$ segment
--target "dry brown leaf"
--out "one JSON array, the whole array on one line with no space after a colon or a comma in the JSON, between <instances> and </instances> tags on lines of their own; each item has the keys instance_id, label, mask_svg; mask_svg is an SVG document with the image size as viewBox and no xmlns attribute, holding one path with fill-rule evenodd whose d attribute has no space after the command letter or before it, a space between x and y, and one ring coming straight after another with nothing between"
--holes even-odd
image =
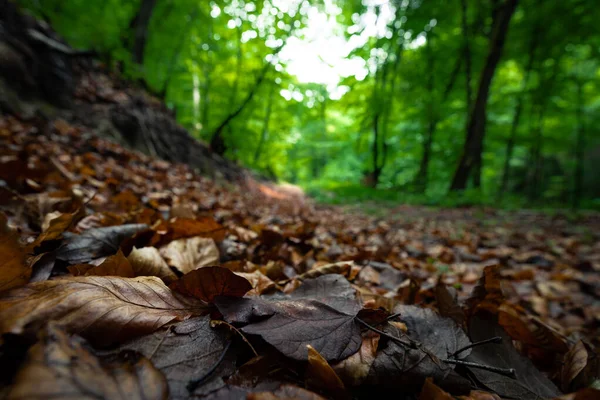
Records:
<instances>
[{"instance_id":1,"label":"dry brown leaf","mask_svg":"<svg viewBox=\"0 0 600 400\"><path fill-rule=\"evenodd\" d=\"M431 377L426 379L419 397L419 400L453 400L453 397L435 384Z\"/></svg>"},{"instance_id":2,"label":"dry brown leaf","mask_svg":"<svg viewBox=\"0 0 600 400\"><path fill-rule=\"evenodd\" d=\"M216 265L219 261L219 251L213 239L198 237L192 238L182 239L176 240L161 248L160 253L170 266L174 267L184 275L198 268L210 265Z\"/></svg>"},{"instance_id":3,"label":"dry brown leaf","mask_svg":"<svg viewBox=\"0 0 600 400\"><path fill-rule=\"evenodd\" d=\"M358 352L354 354L342 361L332 366L337 375L349 386L359 386L368 375L376 356L380 335L371 333L364 337L363 337L361 346Z\"/></svg>"},{"instance_id":4,"label":"dry brown leaf","mask_svg":"<svg viewBox=\"0 0 600 400\"><path fill-rule=\"evenodd\" d=\"M251 273L241 272L235 272L235 274L248 280L252 286L252 289L246 295L259 295L263 293L276 287L276 284L270 279L259 271L255 271Z\"/></svg>"},{"instance_id":5,"label":"dry brown leaf","mask_svg":"<svg viewBox=\"0 0 600 400\"><path fill-rule=\"evenodd\" d=\"M440 315L450 318L456 322L460 326L465 326L466 317L464 312L457 302L456 297L445 284L439 281L434 290L434 291Z\"/></svg>"},{"instance_id":6,"label":"dry brown leaf","mask_svg":"<svg viewBox=\"0 0 600 400\"><path fill-rule=\"evenodd\" d=\"M39 246L46 241L56 240L61 238L63 233L68 230L75 220L82 214L80 209L79 209L72 213L65 213L58 216L50 220L48 224L48 228L43 231L38 237L28 248L34 249Z\"/></svg>"},{"instance_id":7,"label":"dry brown leaf","mask_svg":"<svg viewBox=\"0 0 600 400\"><path fill-rule=\"evenodd\" d=\"M115 277L84 276L64 278L32 283L22 288L14 289L0 296L0 333L8 333L21 334L25 332L34 332L50 320L55 321L69 332L79 334L97 345L107 345L152 332L169 322L183 320L193 315L202 314L206 309L199 301L173 292L159 279L154 277L121 278Z\"/></svg>"},{"instance_id":8,"label":"dry brown leaf","mask_svg":"<svg viewBox=\"0 0 600 400\"><path fill-rule=\"evenodd\" d=\"M133 278L135 275L131 265L120 249L115 255L107 257L100 265L91 267L93 268L87 268L88 264L83 264L67 267L69 271L75 276L85 275L86 276L115 276Z\"/></svg>"},{"instance_id":9,"label":"dry brown leaf","mask_svg":"<svg viewBox=\"0 0 600 400\"><path fill-rule=\"evenodd\" d=\"M321 354L310 345L307 345L308 353L308 364L306 372L306 378L307 386L325 392L335 399L341 399L349 397L346 391L343 383L336 373L325 359L321 355Z\"/></svg>"},{"instance_id":10,"label":"dry brown leaf","mask_svg":"<svg viewBox=\"0 0 600 400\"><path fill-rule=\"evenodd\" d=\"M25 253L19 244L16 234L11 231L7 225L7 219L5 215L0 212L0 292L26 284L31 276L31 269L25 265Z\"/></svg>"},{"instance_id":11,"label":"dry brown leaf","mask_svg":"<svg viewBox=\"0 0 600 400\"><path fill-rule=\"evenodd\" d=\"M42 333L39 341L29 349L26 360L16 376L15 381L6 399L63 399L70 398L77 399L138 400L167 399L168 395L167 383L162 373L155 368L149 360L137 353L131 351L123 352L113 357L100 359L89 351L84 340L76 336L70 337L54 324L50 324Z\"/></svg>"},{"instance_id":12,"label":"dry brown leaf","mask_svg":"<svg viewBox=\"0 0 600 400\"><path fill-rule=\"evenodd\" d=\"M480 390L471 390L468 396L458 396L458 399L465 400L502 400L499 396L494 393L485 392Z\"/></svg>"},{"instance_id":13,"label":"dry brown leaf","mask_svg":"<svg viewBox=\"0 0 600 400\"><path fill-rule=\"evenodd\" d=\"M302 388L288 384L284 384L274 391L266 392L260 392L248 393L246 397L247 400L324 400L326 399L312 392Z\"/></svg>"},{"instance_id":14,"label":"dry brown leaf","mask_svg":"<svg viewBox=\"0 0 600 400\"><path fill-rule=\"evenodd\" d=\"M200 268L190 272L175 282L170 285L170 288L186 295L200 299L207 302L213 302L216 296L242 297L247 292L252 289L252 285L244 278L237 275L228 269L216 266Z\"/></svg>"},{"instance_id":15,"label":"dry brown leaf","mask_svg":"<svg viewBox=\"0 0 600 400\"><path fill-rule=\"evenodd\" d=\"M133 269L135 276L156 276L160 278L168 284L177 279L177 275L173 272L161 256L159 250L153 247L146 247L138 249L135 246L127 258Z\"/></svg>"}]
</instances>

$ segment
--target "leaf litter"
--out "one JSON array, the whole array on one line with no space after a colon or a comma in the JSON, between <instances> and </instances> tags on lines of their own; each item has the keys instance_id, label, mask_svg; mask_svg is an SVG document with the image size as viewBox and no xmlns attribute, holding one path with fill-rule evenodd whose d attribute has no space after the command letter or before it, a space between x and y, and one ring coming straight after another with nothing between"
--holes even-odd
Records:
<instances>
[{"instance_id":1,"label":"leaf litter","mask_svg":"<svg viewBox=\"0 0 600 400\"><path fill-rule=\"evenodd\" d=\"M335 399L386 396L409 399L497 399L578 398L594 398L600 385L598 355L600 314L600 246L597 215L589 215L574 223L569 218L524 211L511 213L482 209L439 210L405 206L388 210L385 217L372 217L352 210L314 205L306 199L250 177L232 184L202 178L186 166L153 159L90 136L84 128L61 120L47 126L3 116L0 120L1 169L27 159L27 175L16 174L0 186L0 334L1 392L12 398L240 398L271 399L278 398Z\"/></svg>"}]
</instances>

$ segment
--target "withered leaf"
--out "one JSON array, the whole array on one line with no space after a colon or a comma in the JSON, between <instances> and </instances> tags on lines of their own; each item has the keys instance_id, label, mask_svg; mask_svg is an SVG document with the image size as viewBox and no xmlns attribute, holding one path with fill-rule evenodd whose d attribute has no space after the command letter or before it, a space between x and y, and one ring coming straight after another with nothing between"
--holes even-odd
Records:
<instances>
[{"instance_id":1,"label":"withered leaf","mask_svg":"<svg viewBox=\"0 0 600 400\"><path fill-rule=\"evenodd\" d=\"M307 360L307 345L311 345L328 361L341 360L355 353L361 345L360 330L354 319L360 309L354 290L343 276L332 274L308 280L290 295L278 295L236 299L220 297L216 299L216 305L227 321L233 323L245 324L243 332L259 335L266 341L287 356L297 360Z\"/></svg>"},{"instance_id":2,"label":"withered leaf","mask_svg":"<svg viewBox=\"0 0 600 400\"><path fill-rule=\"evenodd\" d=\"M430 309L415 306L405 305L399 305L394 308L394 313L400 313L400 318L407 326L409 336L420 343L439 358L444 359L458 350L471 344L466 334L453 320L446 318L440 316ZM463 358L470 354L469 349L460 353L459 358Z\"/></svg>"},{"instance_id":3,"label":"withered leaf","mask_svg":"<svg viewBox=\"0 0 600 400\"><path fill-rule=\"evenodd\" d=\"M349 395L346 391L343 383L336 373L328 363L312 346L308 345L308 364L306 372L306 380L307 386L326 393L330 395L332 398L341 399L349 397Z\"/></svg>"},{"instance_id":4,"label":"withered leaf","mask_svg":"<svg viewBox=\"0 0 600 400\"><path fill-rule=\"evenodd\" d=\"M168 393L165 378L152 364L149 360L137 353L130 351L120 353L110 357L98 358L88 349L84 340L77 336L70 337L55 325L50 323L42 332L40 340L29 350L24 364L17 374L14 384L9 393L7 398L12 400L21 399L78 398L76 399L136 400L167 399Z\"/></svg>"},{"instance_id":5,"label":"withered leaf","mask_svg":"<svg viewBox=\"0 0 600 400\"><path fill-rule=\"evenodd\" d=\"M133 249L127 258L133 269L135 276L157 276L167 283L169 283L177 279L177 275L173 272L162 257L157 249L153 247L144 247L139 249L134 247Z\"/></svg>"},{"instance_id":6,"label":"withered leaf","mask_svg":"<svg viewBox=\"0 0 600 400\"><path fill-rule=\"evenodd\" d=\"M54 240L61 239L63 235L75 221L76 218L81 215L81 208L72 213L64 213L55 218L50 220L48 228L42 232L29 247L34 250L36 247L40 246L45 242Z\"/></svg>"},{"instance_id":7,"label":"withered leaf","mask_svg":"<svg viewBox=\"0 0 600 400\"><path fill-rule=\"evenodd\" d=\"M99 265L86 268L86 264L82 265L69 266L68 269L74 276L78 276L82 275L87 276L117 276L131 278L135 276L134 272L127 258L123 254L120 248L116 254L108 257Z\"/></svg>"},{"instance_id":8,"label":"withered leaf","mask_svg":"<svg viewBox=\"0 0 600 400\"><path fill-rule=\"evenodd\" d=\"M25 253L19 244L16 234L11 231L7 225L7 217L2 213L0 213L0 292L26 284L31 276L31 269L25 265Z\"/></svg>"},{"instance_id":9,"label":"withered leaf","mask_svg":"<svg viewBox=\"0 0 600 400\"><path fill-rule=\"evenodd\" d=\"M367 334L367 336L363 337L361 346L358 352L332 366L334 370L337 374L347 385L356 386L360 385L367 376L375 359L380 338L378 334Z\"/></svg>"},{"instance_id":10,"label":"withered leaf","mask_svg":"<svg viewBox=\"0 0 600 400\"><path fill-rule=\"evenodd\" d=\"M436 385L431 378L427 378L420 393L419 400L453 400L453 397L449 394Z\"/></svg>"},{"instance_id":11,"label":"withered leaf","mask_svg":"<svg viewBox=\"0 0 600 400\"><path fill-rule=\"evenodd\" d=\"M167 379L171 398L176 399L187 399L190 395L188 388L189 383L204 376L213 366L217 364L223 352L227 350L229 340L228 340L224 331L217 330L210 327L210 316L194 318L175 324L149 335L136 339L121 346L119 350L127 349L137 351L150 359L155 366L163 372ZM202 384L202 390L207 391L215 390L225 385L221 377L225 373L232 373L232 362L225 363Z\"/></svg>"},{"instance_id":12,"label":"withered leaf","mask_svg":"<svg viewBox=\"0 0 600 400\"><path fill-rule=\"evenodd\" d=\"M228 269L216 266L212 267L205 267L194 270L188 273L178 280L170 285L172 289L189 296L193 296L206 302L213 302L216 296L220 296L241 297L253 288L249 281L242 277L237 275Z\"/></svg>"},{"instance_id":13,"label":"withered leaf","mask_svg":"<svg viewBox=\"0 0 600 400\"><path fill-rule=\"evenodd\" d=\"M492 344L474 347L467 361L503 368L514 368L516 372L516 379L478 368L469 368L469 370L480 383L502 397L527 400L552 398L559 396L560 392L548 378L534 367L531 361L521 356L512 345L512 341L503 329L496 321L496 317L488 313L480 312L471 318L469 328L470 337L474 342L484 340L496 336L502 337L502 344Z\"/></svg>"},{"instance_id":14,"label":"withered leaf","mask_svg":"<svg viewBox=\"0 0 600 400\"><path fill-rule=\"evenodd\" d=\"M85 277L69 277L40 282L31 283L24 287L9 291L0 296L0 333L9 333L19 334L37 330L49 320L55 321L69 332L79 334L95 344L102 346L152 332L169 322L183 320L191 316L203 313L205 308L200 301L173 292L157 277L118 278L112 277L84 276Z\"/></svg>"},{"instance_id":15,"label":"withered leaf","mask_svg":"<svg viewBox=\"0 0 600 400\"><path fill-rule=\"evenodd\" d=\"M64 233L66 243L57 250L56 255L57 259L66 261L72 264L85 263L94 259L110 255L116 254L122 242L136 233L149 227L144 224L128 224L124 225L96 228L90 229L79 235Z\"/></svg>"},{"instance_id":16,"label":"withered leaf","mask_svg":"<svg viewBox=\"0 0 600 400\"><path fill-rule=\"evenodd\" d=\"M448 365L442 362L433 352L420 348L408 348L388 339L386 345L379 344L379 350L370 370L366 382L389 389L396 389L401 388L406 391L418 392L421 388L427 377L431 377L438 386L454 393L468 392L470 385L469 381L461 377ZM384 332L395 337L401 337L403 332L396 326L390 324L384 327Z\"/></svg>"},{"instance_id":17,"label":"withered leaf","mask_svg":"<svg viewBox=\"0 0 600 400\"><path fill-rule=\"evenodd\" d=\"M160 249L160 253L166 260L169 265L175 268L184 275L198 268L210 265L216 265L219 261L219 251L214 241L210 238L194 237L193 238L181 239L173 241Z\"/></svg>"},{"instance_id":18,"label":"withered leaf","mask_svg":"<svg viewBox=\"0 0 600 400\"><path fill-rule=\"evenodd\" d=\"M456 291L452 288L450 288L441 282L438 282L434 290L438 308L441 316L447 317L455 321L460 326L465 326L466 315L463 310L459 305L456 298Z\"/></svg>"}]
</instances>

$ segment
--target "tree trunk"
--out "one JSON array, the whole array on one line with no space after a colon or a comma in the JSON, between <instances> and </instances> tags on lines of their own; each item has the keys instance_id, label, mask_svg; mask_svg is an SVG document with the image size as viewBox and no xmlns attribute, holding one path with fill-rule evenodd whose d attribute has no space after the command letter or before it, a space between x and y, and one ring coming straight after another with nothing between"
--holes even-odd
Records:
<instances>
[{"instance_id":1,"label":"tree trunk","mask_svg":"<svg viewBox=\"0 0 600 400\"><path fill-rule=\"evenodd\" d=\"M133 62L139 65L143 64L149 25L157 0L142 0L137 13L130 23L130 27L133 31L134 38L131 50Z\"/></svg>"},{"instance_id":2,"label":"tree trunk","mask_svg":"<svg viewBox=\"0 0 600 400\"><path fill-rule=\"evenodd\" d=\"M584 102L583 95L583 84L579 80L577 83L577 106L576 111L577 127L577 131L575 151L575 160L576 160L574 172L574 188L572 200L572 208L578 208L581 197L583 193L583 161L585 145L585 127L583 111Z\"/></svg>"},{"instance_id":3,"label":"tree trunk","mask_svg":"<svg viewBox=\"0 0 600 400\"><path fill-rule=\"evenodd\" d=\"M470 114L467 135L460 160L452 181L450 190L462 190L466 188L468 179L474 168L480 173L480 168L485 134L486 112L490 86L501 56L510 21L519 0L505 0L499 9L495 11L492 26L492 31L490 39L490 47L480 79L474 106ZM480 180L476 176L475 183Z\"/></svg>"},{"instance_id":4,"label":"tree trunk","mask_svg":"<svg viewBox=\"0 0 600 400\"><path fill-rule=\"evenodd\" d=\"M260 157L262 150L267 139L268 134L269 130L269 126L272 110L273 101L275 89L275 84L270 84L268 101L264 119L263 122L263 127L260 139L254 155L253 161L253 165L256 166Z\"/></svg>"},{"instance_id":5,"label":"tree trunk","mask_svg":"<svg viewBox=\"0 0 600 400\"><path fill-rule=\"evenodd\" d=\"M513 117L510 134L506 146L506 154L504 162L501 183L499 190L499 200L501 200L508 187L508 184L510 176L510 165L521 115L526 92L534 61L536 49L539 43L539 24L536 22L533 29L524 76L521 86L521 92L518 97Z\"/></svg>"}]
</instances>

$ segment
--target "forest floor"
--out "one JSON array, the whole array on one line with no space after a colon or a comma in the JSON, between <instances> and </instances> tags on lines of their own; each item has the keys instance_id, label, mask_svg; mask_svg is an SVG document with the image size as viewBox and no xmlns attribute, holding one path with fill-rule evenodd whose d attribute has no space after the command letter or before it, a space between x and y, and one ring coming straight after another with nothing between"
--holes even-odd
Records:
<instances>
[{"instance_id":1,"label":"forest floor","mask_svg":"<svg viewBox=\"0 0 600 400\"><path fill-rule=\"evenodd\" d=\"M82 397L88 392L103 398L165 398L167 390L172 398L359 398L394 393L402 398L451 399L447 392L465 399L520 398L550 398L581 390L565 398L590 399L599 394L588 386L598 387L600 303L600 218L592 213L574 222L568 216L529 212L509 212L477 208L451 210L399 205L376 217L348 208L317 205L292 188L259 183L249 178L242 182L220 184L195 174L188 166L153 159L98 138L62 120L40 123L2 117L0 124L0 163L2 227L0 242L0 331L5 334L0 360L4 390L10 398ZM461 350L477 342L493 342Z\"/></svg>"}]
</instances>

